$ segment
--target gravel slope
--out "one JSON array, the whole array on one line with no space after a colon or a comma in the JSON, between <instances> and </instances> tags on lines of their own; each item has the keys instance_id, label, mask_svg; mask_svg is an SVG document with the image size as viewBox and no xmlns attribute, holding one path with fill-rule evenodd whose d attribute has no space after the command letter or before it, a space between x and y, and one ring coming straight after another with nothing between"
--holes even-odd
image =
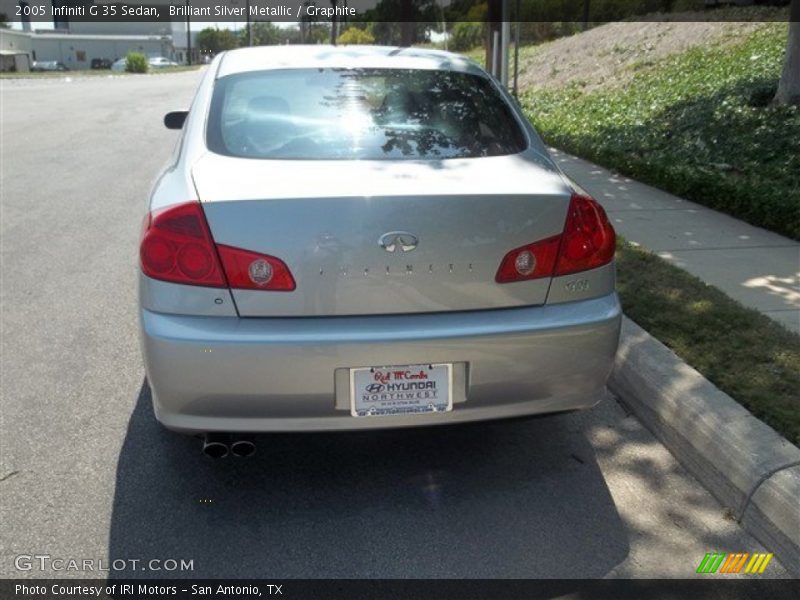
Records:
<instances>
[{"instance_id":1,"label":"gravel slope","mask_svg":"<svg viewBox=\"0 0 800 600\"><path fill-rule=\"evenodd\" d=\"M563 38L537 46L521 48L519 87L525 91L545 87L552 88L575 83L588 90L603 86L623 85L640 69L648 66L665 57L682 52L699 45L731 43L765 25L764 23L737 22L616 22L600 26L583 33Z\"/></svg>"}]
</instances>

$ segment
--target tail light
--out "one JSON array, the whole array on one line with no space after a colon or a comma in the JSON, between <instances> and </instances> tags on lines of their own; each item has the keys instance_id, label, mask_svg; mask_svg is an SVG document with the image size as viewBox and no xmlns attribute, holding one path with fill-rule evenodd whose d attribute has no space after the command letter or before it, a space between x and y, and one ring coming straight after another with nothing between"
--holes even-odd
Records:
<instances>
[{"instance_id":1,"label":"tail light","mask_svg":"<svg viewBox=\"0 0 800 600\"><path fill-rule=\"evenodd\" d=\"M558 260L554 277L597 268L610 262L614 256L616 241L615 232L602 206L590 197L573 193L568 212Z\"/></svg>"},{"instance_id":2,"label":"tail light","mask_svg":"<svg viewBox=\"0 0 800 600\"><path fill-rule=\"evenodd\" d=\"M199 202L188 202L153 211L146 220L140 247L141 268L144 274L155 279L190 285L213 287L226 287L227 283L218 258L215 246Z\"/></svg>"},{"instance_id":3,"label":"tail light","mask_svg":"<svg viewBox=\"0 0 800 600\"><path fill-rule=\"evenodd\" d=\"M141 268L144 274L155 279L188 285L281 291L295 290L295 282L287 266L280 259L232 247L215 244L199 201L190 201L155 211L148 215L145 220L140 247Z\"/></svg>"},{"instance_id":4,"label":"tail light","mask_svg":"<svg viewBox=\"0 0 800 600\"><path fill-rule=\"evenodd\" d=\"M296 286L290 271L284 262L277 258L219 244L217 247L231 288L279 291L293 291Z\"/></svg>"},{"instance_id":5,"label":"tail light","mask_svg":"<svg viewBox=\"0 0 800 600\"><path fill-rule=\"evenodd\" d=\"M557 259L559 246L561 242L561 236L557 236L515 249L506 254L496 274L496 282L505 283L548 277L552 277L553 270Z\"/></svg>"},{"instance_id":6,"label":"tail light","mask_svg":"<svg viewBox=\"0 0 800 600\"><path fill-rule=\"evenodd\" d=\"M496 275L496 282L503 283L565 275L596 268L608 263L613 259L616 240L615 232L603 208L594 200L588 196L573 194L569 206L563 234L511 250L503 259Z\"/></svg>"}]
</instances>

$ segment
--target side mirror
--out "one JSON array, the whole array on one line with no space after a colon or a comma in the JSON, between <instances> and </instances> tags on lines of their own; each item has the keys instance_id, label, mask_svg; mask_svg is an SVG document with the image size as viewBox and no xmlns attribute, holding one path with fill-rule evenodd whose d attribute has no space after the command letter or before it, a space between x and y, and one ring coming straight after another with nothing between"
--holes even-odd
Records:
<instances>
[{"instance_id":1,"label":"side mirror","mask_svg":"<svg viewBox=\"0 0 800 600\"><path fill-rule=\"evenodd\" d=\"M171 129L181 130L188 115L188 111L173 111L168 113L164 117L164 124L166 128Z\"/></svg>"}]
</instances>

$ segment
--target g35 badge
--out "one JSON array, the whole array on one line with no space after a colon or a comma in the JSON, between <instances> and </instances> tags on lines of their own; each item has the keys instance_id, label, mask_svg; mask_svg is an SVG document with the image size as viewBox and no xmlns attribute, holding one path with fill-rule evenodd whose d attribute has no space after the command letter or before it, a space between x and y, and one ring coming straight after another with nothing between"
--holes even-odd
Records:
<instances>
[{"instance_id":1,"label":"g35 badge","mask_svg":"<svg viewBox=\"0 0 800 600\"><path fill-rule=\"evenodd\" d=\"M575 280L565 283L565 288L568 292L573 293L588 291L590 287L589 279L578 279L580 280Z\"/></svg>"}]
</instances>

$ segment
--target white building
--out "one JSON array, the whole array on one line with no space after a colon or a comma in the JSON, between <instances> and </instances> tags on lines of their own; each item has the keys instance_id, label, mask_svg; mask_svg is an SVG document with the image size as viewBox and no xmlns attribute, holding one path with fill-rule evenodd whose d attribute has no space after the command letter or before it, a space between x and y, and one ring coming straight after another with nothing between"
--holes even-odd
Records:
<instances>
[{"instance_id":1,"label":"white building","mask_svg":"<svg viewBox=\"0 0 800 600\"><path fill-rule=\"evenodd\" d=\"M116 60L133 51L150 56L162 56L181 64L186 63L191 46L192 63L198 63L201 58L196 42L197 31L192 31L188 40L186 19L164 22L150 21L90 22L64 17L54 20L54 29L38 29L34 32L4 29L0 49L1 70L28 70L34 61L59 61L71 70L89 69L94 59ZM81 0L87 5L111 2L116 0ZM148 5L168 4L168 0L149 0ZM67 0L46 0L57 6L65 5ZM24 28L36 27L36 22L23 23ZM0 0L5 3L12 0Z\"/></svg>"},{"instance_id":2,"label":"white building","mask_svg":"<svg viewBox=\"0 0 800 600\"><path fill-rule=\"evenodd\" d=\"M126 36L135 35L161 36L173 34L172 28L173 23L169 22L147 21L94 22L88 21L72 21L68 20L60 29L66 29L70 34L83 35L122 35Z\"/></svg>"},{"instance_id":3,"label":"white building","mask_svg":"<svg viewBox=\"0 0 800 600\"><path fill-rule=\"evenodd\" d=\"M31 43L30 34L9 29L2 28L0 31L0 71L13 71L22 72L30 70L32 58L31 55Z\"/></svg>"},{"instance_id":4,"label":"white building","mask_svg":"<svg viewBox=\"0 0 800 600\"><path fill-rule=\"evenodd\" d=\"M93 59L104 59L112 62L125 56L130 52L139 52L151 57L162 56L181 64L187 61L187 44L185 23L96 23L74 22L69 24L69 30L38 30L34 33L11 29L0 29L0 71L29 71L34 61L59 61L71 70L91 69ZM197 31L192 31L191 39L193 62L198 62L200 57L196 44Z\"/></svg>"},{"instance_id":5,"label":"white building","mask_svg":"<svg viewBox=\"0 0 800 600\"><path fill-rule=\"evenodd\" d=\"M31 54L34 61L59 61L71 70L89 69L93 59L105 59L112 62L125 56L130 52L139 52L149 56L163 56L174 60L175 54L171 35L156 36L134 35L43 33L31 33Z\"/></svg>"},{"instance_id":6,"label":"white building","mask_svg":"<svg viewBox=\"0 0 800 600\"><path fill-rule=\"evenodd\" d=\"M181 64L187 63L188 45L191 44L192 64L198 64L201 59L199 48L197 44L197 37L198 31L194 30L191 31L191 37L187 40L187 29L185 21L176 21L172 23L172 36L173 46L175 54L173 60Z\"/></svg>"}]
</instances>

